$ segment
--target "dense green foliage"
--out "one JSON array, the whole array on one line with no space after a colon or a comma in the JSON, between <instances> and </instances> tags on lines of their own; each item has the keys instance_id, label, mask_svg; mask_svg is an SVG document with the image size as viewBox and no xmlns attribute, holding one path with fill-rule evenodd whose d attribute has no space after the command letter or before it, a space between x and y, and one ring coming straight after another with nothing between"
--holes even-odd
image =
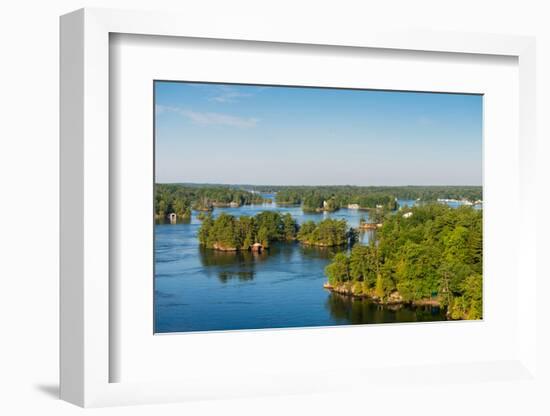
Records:
<instances>
[{"instance_id":1,"label":"dense green foliage","mask_svg":"<svg viewBox=\"0 0 550 416\"><path fill-rule=\"evenodd\" d=\"M203 211L204 212L200 212L196 217L199 221L202 221L206 219L209 215L209 213L207 213Z\"/></svg>"},{"instance_id":2,"label":"dense green foliage","mask_svg":"<svg viewBox=\"0 0 550 416\"><path fill-rule=\"evenodd\" d=\"M262 203L263 199L260 195L232 187L225 186L208 186L202 187L188 186L176 184L157 184L155 187L155 215L159 218L164 218L171 213L175 213L180 218L191 217L191 209L194 209L206 211L210 210L215 206L228 206L231 204L238 206L255 203Z\"/></svg>"},{"instance_id":3,"label":"dense green foliage","mask_svg":"<svg viewBox=\"0 0 550 416\"><path fill-rule=\"evenodd\" d=\"M210 214L203 219L198 235L200 244L208 248L223 250L248 250L256 243L260 243L264 249L269 247L270 243L276 241L292 241L297 240L304 244L327 247L340 246L354 243L357 237L356 230L348 229L346 220L326 219L318 223L311 221L306 222L300 227L290 214L282 214L272 211L264 211L253 217L245 216L237 217L224 213L220 214L215 220Z\"/></svg>"},{"instance_id":4,"label":"dense green foliage","mask_svg":"<svg viewBox=\"0 0 550 416\"><path fill-rule=\"evenodd\" d=\"M352 204L358 204L362 209L376 208L377 206L389 209L396 209L395 197L392 193L376 191L373 188L361 187L337 186L339 187L301 187L283 188L277 191L276 198L276 202L280 204L290 204L297 205L301 204L304 211L334 211Z\"/></svg>"},{"instance_id":5,"label":"dense green foliage","mask_svg":"<svg viewBox=\"0 0 550 416\"><path fill-rule=\"evenodd\" d=\"M259 243L265 248L269 247L270 243L274 241L290 241L295 239L297 234L298 226L290 214L281 215L280 213L272 211L264 211L253 217L247 216L236 217L225 213L220 214L215 220L209 215L202 222L198 235L200 244L208 248L212 248L224 250L247 250L251 248L253 244Z\"/></svg>"},{"instance_id":6,"label":"dense green foliage","mask_svg":"<svg viewBox=\"0 0 550 416\"><path fill-rule=\"evenodd\" d=\"M378 208L386 210L394 210L396 206L396 199L415 200L426 202L432 202L438 199L447 199L466 200L473 202L482 199L482 188L475 186L439 186L371 187L349 186L296 186L292 187L269 187L269 191L276 192L276 203L283 204L301 205L305 211L332 211L346 207L351 204L356 204L362 209L371 209Z\"/></svg>"},{"instance_id":7,"label":"dense green foliage","mask_svg":"<svg viewBox=\"0 0 550 416\"><path fill-rule=\"evenodd\" d=\"M157 185L155 188L155 214L158 219L165 219L171 213L175 213L180 218L191 218L191 203L192 201L189 197L183 190L171 186Z\"/></svg>"},{"instance_id":8,"label":"dense green foliage","mask_svg":"<svg viewBox=\"0 0 550 416\"><path fill-rule=\"evenodd\" d=\"M305 244L331 247L332 246L339 246L348 244L351 236L352 244L355 237L354 230L348 229L346 221L342 219L340 220L328 218L318 223L311 221L304 222L298 232L297 239L301 242Z\"/></svg>"},{"instance_id":9,"label":"dense green foliage","mask_svg":"<svg viewBox=\"0 0 550 416\"><path fill-rule=\"evenodd\" d=\"M325 211L330 212L338 210L340 208L340 204L336 197L332 195L324 195L320 192L314 191L309 193L304 197L302 205L302 209L305 211Z\"/></svg>"},{"instance_id":10,"label":"dense green foliage","mask_svg":"<svg viewBox=\"0 0 550 416\"><path fill-rule=\"evenodd\" d=\"M245 188L262 192L276 192L276 202L283 204L302 204L305 198L312 194L320 194L325 199L332 197L336 198L341 207L351 204L357 203L366 208L389 203L395 199L414 200L418 199L427 202L432 202L438 199L453 199L460 200L464 199L473 202L482 199L482 186L350 186L346 185L338 186L251 186Z\"/></svg>"},{"instance_id":11,"label":"dense green foliage","mask_svg":"<svg viewBox=\"0 0 550 416\"><path fill-rule=\"evenodd\" d=\"M299 205L302 203L303 193L299 189L291 188L283 188L276 192L275 200L278 204L283 205Z\"/></svg>"},{"instance_id":12,"label":"dense green foliage","mask_svg":"<svg viewBox=\"0 0 550 416\"><path fill-rule=\"evenodd\" d=\"M377 233L375 242L368 246L355 245L349 255L341 253L336 255L325 270L331 285L345 287L354 294L370 296L383 300L396 293L406 302L417 302L428 299L436 299L439 304L448 307L449 316L454 319L479 319L482 315L482 211L467 207L453 208L439 204L431 204L417 207L386 216L384 223ZM404 213L411 212L410 216Z\"/></svg>"},{"instance_id":13,"label":"dense green foliage","mask_svg":"<svg viewBox=\"0 0 550 416\"><path fill-rule=\"evenodd\" d=\"M371 210L369 213L369 222L377 224L382 223L385 217L388 213L387 211L388 210L376 208L378 209Z\"/></svg>"}]
</instances>

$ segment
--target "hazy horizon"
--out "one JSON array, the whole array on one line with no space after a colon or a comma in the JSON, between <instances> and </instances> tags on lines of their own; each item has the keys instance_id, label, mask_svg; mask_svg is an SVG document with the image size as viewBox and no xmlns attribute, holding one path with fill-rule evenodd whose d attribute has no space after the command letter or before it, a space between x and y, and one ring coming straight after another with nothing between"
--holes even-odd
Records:
<instances>
[{"instance_id":1,"label":"hazy horizon","mask_svg":"<svg viewBox=\"0 0 550 416\"><path fill-rule=\"evenodd\" d=\"M302 184L292 185L285 183L234 183L212 182L190 182L184 181L162 182L155 181L155 184L162 184L199 185L234 186L244 186L248 185L253 186L273 186L282 187L286 186L291 187L301 187L299 186L308 187L346 187L344 186L353 187L482 187L482 184L439 184L435 185L431 184L401 184L391 185L369 184L364 185L346 184L341 183L335 184L322 184L318 183L314 184Z\"/></svg>"},{"instance_id":2,"label":"hazy horizon","mask_svg":"<svg viewBox=\"0 0 550 416\"><path fill-rule=\"evenodd\" d=\"M155 183L195 183L229 185L322 186L482 186L482 99L480 95L264 86L156 81L155 89Z\"/></svg>"}]
</instances>

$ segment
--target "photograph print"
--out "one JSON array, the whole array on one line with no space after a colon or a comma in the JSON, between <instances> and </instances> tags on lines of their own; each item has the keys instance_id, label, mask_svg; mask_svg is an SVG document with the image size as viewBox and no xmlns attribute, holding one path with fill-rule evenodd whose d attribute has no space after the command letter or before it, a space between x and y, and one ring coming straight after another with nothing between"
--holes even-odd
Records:
<instances>
[{"instance_id":1,"label":"photograph print","mask_svg":"<svg viewBox=\"0 0 550 416\"><path fill-rule=\"evenodd\" d=\"M483 234L482 141L483 95L467 94L188 82L154 81L154 137L155 159L154 188L154 333L241 330L467 320L483 320Z\"/></svg>"}]
</instances>

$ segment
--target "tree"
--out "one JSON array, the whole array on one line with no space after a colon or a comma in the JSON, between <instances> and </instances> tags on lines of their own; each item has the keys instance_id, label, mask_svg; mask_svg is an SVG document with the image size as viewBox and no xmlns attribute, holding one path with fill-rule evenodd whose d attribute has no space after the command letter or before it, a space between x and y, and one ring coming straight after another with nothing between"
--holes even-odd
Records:
<instances>
[{"instance_id":1,"label":"tree","mask_svg":"<svg viewBox=\"0 0 550 416\"><path fill-rule=\"evenodd\" d=\"M349 280L349 260L347 256L343 253L339 253L334 256L332 263L325 268L325 272L331 285L334 285L338 283L345 282Z\"/></svg>"},{"instance_id":2,"label":"tree","mask_svg":"<svg viewBox=\"0 0 550 416\"><path fill-rule=\"evenodd\" d=\"M256 221L258 225L258 229L264 228L264 231L266 240L278 240L282 239L283 233L283 224L281 216L278 212L272 211L264 211L256 215Z\"/></svg>"},{"instance_id":3,"label":"tree","mask_svg":"<svg viewBox=\"0 0 550 416\"><path fill-rule=\"evenodd\" d=\"M466 315L465 319L473 320L482 319L482 276L479 274L475 274L466 278L462 285L463 295L466 305Z\"/></svg>"},{"instance_id":4,"label":"tree","mask_svg":"<svg viewBox=\"0 0 550 416\"><path fill-rule=\"evenodd\" d=\"M481 275L475 274L466 278L462 284L461 287L463 294L453 299L452 299L449 310L449 314L452 319L461 319L476 320L482 318L482 279Z\"/></svg>"},{"instance_id":5,"label":"tree","mask_svg":"<svg viewBox=\"0 0 550 416\"><path fill-rule=\"evenodd\" d=\"M316 228L316 225L314 221L309 220L309 221L304 222L300 228L297 234L297 239L300 241L306 241L311 235Z\"/></svg>"},{"instance_id":6,"label":"tree","mask_svg":"<svg viewBox=\"0 0 550 416\"><path fill-rule=\"evenodd\" d=\"M256 230L256 222L254 218L245 216L239 218L238 224L240 229L240 239L241 243L240 248L244 250L248 250L256 241L255 241L257 233Z\"/></svg>"},{"instance_id":7,"label":"tree","mask_svg":"<svg viewBox=\"0 0 550 416\"><path fill-rule=\"evenodd\" d=\"M187 201L181 198L176 198L173 203L173 209L176 214L178 218L185 219L187 219L191 217L191 209Z\"/></svg>"},{"instance_id":8,"label":"tree","mask_svg":"<svg viewBox=\"0 0 550 416\"><path fill-rule=\"evenodd\" d=\"M296 222L289 213L287 213L282 217L283 225L283 230L284 238L289 241L292 240L296 239L297 232L298 228L298 226Z\"/></svg>"},{"instance_id":9,"label":"tree","mask_svg":"<svg viewBox=\"0 0 550 416\"><path fill-rule=\"evenodd\" d=\"M166 218L168 209L167 202L164 200L160 200L158 204L158 216L161 218Z\"/></svg>"},{"instance_id":10,"label":"tree","mask_svg":"<svg viewBox=\"0 0 550 416\"><path fill-rule=\"evenodd\" d=\"M200 244L207 247L211 247L212 244L210 242L211 238L211 234L214 222L210 214L203 218L201 226L198 232L198 238Z\"/></svg>"},{"instance_id":11,"label":"tree","mask_svg":"<svg viewBox=\"0 0 550 416\"><path fill-rule=\"evenodd\" d=\"M371 223L378 224L382 223L384 218L386 214L386 210L383 208L377 208L370 211L369 214L370 219Z\"/></svg>"},{"instance_id":12,"label":"tree","mask_svg":"<svg viewBox=\"0 0 550 416\"><path fill-rule=\"evenodd\" d=\"M377 257L374 248L371 246L355 245L351 251L350 258L350 276L353 280L366 282L368 287L373 287L376 281L377 271Z\"/></svg>"},{"instance_id":13,"label":"tree","mask_svg":"<svg viewBox=\"0 0 550 416\"><path fill-rule=\"evenodd\" d=\"M350 227L347 234L347 237L349 241L349 245L352 246L358 241L359 237L359 233L355 228L351 227Z\"/></svg>"},{"instance_id":14,"label":"tree","mask_svg":"<svg viewBox=\"0 0 550 416\"><path fill-rule=\"evenodd\" d=\"M304 244L329 247L347 245L350 235L347 226L347 222L343 219L340 220L328 218L318 223L311 221L304 222L297 235L297 239Z\"/></svg>"},{"instance_id":15,"label":"tree","mask_svg":"<svg viewBox=\"0 0 550 416\"><path fill-rule=\"evenodd\" d=\"M378 273L376 281L375 291L375 295L380 299L383 299L385 295L385 288L384 281L382 275Z\"/></svg>"},{"instance_id":16,"label":"tree","mask_svg":"<svg viewBox=\"0 0 550 416\"><path fill-rule=\"evenodd\" d=\"M263 245L261 246L267 247L265 248L269 247L269 232L266 226L264 225L263 225L259 227L257 235L257 241Z\"/></svg>"}]
</instances>

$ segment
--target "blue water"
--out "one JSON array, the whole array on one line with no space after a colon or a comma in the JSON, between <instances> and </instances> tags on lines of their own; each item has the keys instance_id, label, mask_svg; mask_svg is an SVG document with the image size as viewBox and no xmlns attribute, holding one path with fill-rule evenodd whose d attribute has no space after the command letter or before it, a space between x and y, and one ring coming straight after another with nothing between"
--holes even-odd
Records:
<instances>
[{"instance_id":1,"label":"blue water","mask_svg":"<svg viewBox=\"0 0 550 416\"><path fill-rule=\"evenodd\" d=\"M226 253L201 248L198 243L197 234L200 224L194 214L190 223L176 224L156 224L155 229L155 332L177 332L317 326L443 320L444 316L438 308L386 307L374 304L366 300L351 299L327 292L323 287L325 280L324 269L338 249L327 249L303 246L298 243L275 243L268 252L260 254L245 253ZM364 211L342 209L332 213L304 214L299 206L280 206L273 203L232 208L216 208L213 213L214 217L224 212L234 215L253 215L265 210L276 210L283 213L289 212L299 223L309 220L319 221L326 217L347 219L349 226L357 227L361 216L368 218L368 213ZM360 241L365 245L373 236L373 230L360 234ZM400 201L402 206L415 201ZM274 198L266 193L265 198Z\"/></svg>"}]
</instances>

